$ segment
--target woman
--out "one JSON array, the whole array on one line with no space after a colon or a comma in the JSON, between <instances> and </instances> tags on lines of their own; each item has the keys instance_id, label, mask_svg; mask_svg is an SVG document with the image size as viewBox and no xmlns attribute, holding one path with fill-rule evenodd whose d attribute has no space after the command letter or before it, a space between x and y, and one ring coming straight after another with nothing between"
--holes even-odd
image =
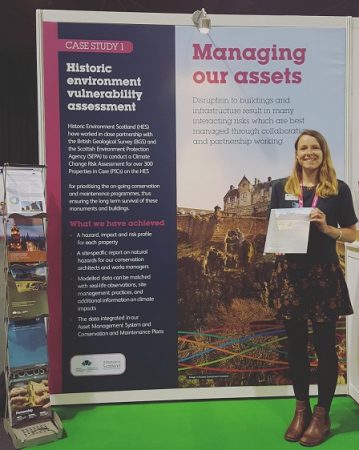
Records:
<instances>
[{"instance_id":1,"label":"woman","mask_svg":"<svg viewBox=\"0 0 359 450\"><path fill-rule=\"evenodd\" d=\"M294 416L284 436L287 441L297 441L306 446L313 446L322 443L330 432L329 411L336 387L338 372L338 361L335 338L336 322L340 315L348 315L353 313L347 288L336 251L336 241L353 242L356 236L356 217L349 187L342 181L337 179L326 140L318 131L306 130L300 134L295 143L295 166L290 176L273 184L270 208L312 207L308 247L307 254L297 254L277 255L270 286L271 301L277 309L277 314L284 322L288 340L288 360L296 401L296 408ZM309 386L310 368L308 354L308 319L312 322L314 347L318 358L318 403L312 414L309 399Z\"/></svg>"}]
</instances>

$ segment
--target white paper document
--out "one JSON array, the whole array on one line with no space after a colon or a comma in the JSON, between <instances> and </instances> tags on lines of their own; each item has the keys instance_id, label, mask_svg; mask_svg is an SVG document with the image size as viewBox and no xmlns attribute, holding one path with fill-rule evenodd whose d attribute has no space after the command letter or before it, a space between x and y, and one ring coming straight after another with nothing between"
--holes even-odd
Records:
<instances>
[{"instance_id":1,"label":"white paper document","mask_svg":"<svg viewBox=\"0 0 359 450\"><path fill-rule=\"evenodd\" d=\"M284 208L282 209L272 209L271 211L265 244L264 253L307 253L310 223L310 214L313 208Z\"/></svg>"},{"instance_id":2,"label":"white paper document","mask_svg":"<svg viewBox=\"0 0 359 450\"><path fill-rule=\"evenodd\" d=\"M30 169L10 169L6 170L5 179L7 215L18 214L28 216L37 215L46 212L46 208L44 196L44 189L42 169L38 168Z\"/></svg>"}]
</instances>

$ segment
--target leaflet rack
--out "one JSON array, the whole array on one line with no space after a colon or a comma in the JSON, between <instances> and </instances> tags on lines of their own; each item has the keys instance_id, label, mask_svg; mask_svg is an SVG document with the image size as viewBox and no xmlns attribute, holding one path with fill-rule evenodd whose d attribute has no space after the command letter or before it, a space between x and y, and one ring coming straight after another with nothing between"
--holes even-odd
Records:
<instances>
[{"instance_id":1,"label":"leaflet rack","mask_svg":"<svg viewBox=\"0 0 359 450\"><path fill-rule=\"evenodd\" d=\"M58 440L63 436L63 426L57 414L51 408L48 381L49 364L47 346L48 309L47 286L47 263L46 240L47 219L44 189L45 166L13 166L5 165L1 174L2 180L0 191L0 213L2 217L3 231L0 236L4 244L4 270L6 283L5 306L5 356L6 404L4 427L12 440L14 447L18 449Z\"/></svg>"}]
</instances>

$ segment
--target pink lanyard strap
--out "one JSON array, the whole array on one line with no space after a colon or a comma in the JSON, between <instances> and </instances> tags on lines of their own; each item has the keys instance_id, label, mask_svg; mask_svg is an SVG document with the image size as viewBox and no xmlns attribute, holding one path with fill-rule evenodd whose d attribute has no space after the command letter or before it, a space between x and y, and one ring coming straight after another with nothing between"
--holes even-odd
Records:
<instances>
[{"instance_id":1,"label":"pink lanyard strap","mask_svg":"<svg viewBox=\"0 0 359 450\"><path fill-rule=\"evenodd\" d=\"M301 189L299 197L299 207L304 207L303 190L303 186L301 183ZM311 207L314 208L317 206L319 196L318 196L316 192L315 191L315 195L312 201Z\"/></svg>"}]
</instances>

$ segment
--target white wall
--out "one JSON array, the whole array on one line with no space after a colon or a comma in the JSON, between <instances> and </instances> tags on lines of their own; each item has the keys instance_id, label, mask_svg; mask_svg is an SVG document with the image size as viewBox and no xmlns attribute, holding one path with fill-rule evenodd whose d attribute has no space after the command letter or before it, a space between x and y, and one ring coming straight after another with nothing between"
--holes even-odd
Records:
<instances>
[{"instance_id":1,"label":"white wall","mask_svg":"<svg viewBox=\"0 0 359 450\"><path fill-rule=\"evenodd\" d=\"M347 244L346 261L346 272L349 291L354 310L354 314L348 317L347 338L347 353L348 375L348 381L349 393L359 404L359 325L359 271L359 241L352 244Z\"/></svg>"},{"instance_id":2,"label":"white wall","mask_svg":"<svg viewBox=\"0 0 359 450\"><path fill-rule=\"evenodd\" d=\"M348 180L351 188L356 209L356 213L359 219L359 129L358 125L359 121L359 19L355 18L351 20L352 27L350 51L349 55L350 65L349 69L350 79L349 105L348 112ZM359 243L357 240L355 243L346 245L346 274L348 286L354 310L354 315L348 317L347 338L347 343L348 353L347 357L348 365L348 383L349 393L359 404Z\"/></svg>"},{"instance_id":3,"label":"white wall","mask_svg":"<svg viewBox=\"0 0 359 450\"><path fill-rule=\"evenodd\" d=\"M359 219L359 126L358 128L359 120L359 19L357 18L352 19L352 33L350 55L350 63L351 61L350 74L351 84L349 100L349 118L348 122L349 130L349 144L348 179L351 188L356 209L356 213Z\"/></svg>"}]
</instances>

